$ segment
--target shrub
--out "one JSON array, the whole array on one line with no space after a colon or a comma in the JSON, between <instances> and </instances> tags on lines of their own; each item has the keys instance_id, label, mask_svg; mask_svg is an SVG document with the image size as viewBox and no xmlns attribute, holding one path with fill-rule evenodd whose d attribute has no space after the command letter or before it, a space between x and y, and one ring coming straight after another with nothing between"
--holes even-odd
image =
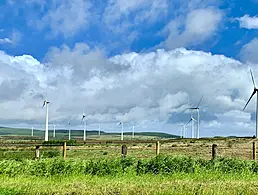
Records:
<instances>
[{"instance_id":1,"label":"shrub","mask_svg":"<svg viewBox=\"0 0 258 195\"><path fill-rule=\"evenodd\" d=\"M23 160L19 161L13 160L4 160L0 161L0 174L12 177L19 175L25 175L43 176L48 177L58 175L73 175L77 174L96 175L104 176L105 175L113 175L125 173L129 171L132 171L137 174L171 174L180 172L185 173L203 172L204 171L226 173L226 174L235 173L239 174L246 173L253 174L258 172L258 163L255 161L248 161L224 158L220 158L213 160L196 159L184 156L162 156L161 155L150 159L138 160L126 157L126 158L107 159L95 160L64 160L61 158L52 158L36 160Z\"/></svg>"}]
</instances>

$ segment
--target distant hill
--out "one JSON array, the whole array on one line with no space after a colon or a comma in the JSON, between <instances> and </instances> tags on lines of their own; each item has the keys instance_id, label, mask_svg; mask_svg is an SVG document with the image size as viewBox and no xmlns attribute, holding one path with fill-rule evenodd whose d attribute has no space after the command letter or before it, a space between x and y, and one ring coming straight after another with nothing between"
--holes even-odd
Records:
<instances>
[{"instance_id":1,"label":"distant hill","mask_svg":"<svg viewBox=\"0 0 258 195\"><path fill-rule=\"evenodd\" d=\"M30 136L31 134L31 129L14 128L4 127L0 127L0 136ZM179 136L166 133L156 132L135 132L135 136L157 137L160 138L179 138ZM61 138L65 136L68 136L68 130L58 129L56 131L56 137L60 137ZM100 132L102 136L119 136L122 134L118 133L111 133L102 131ZM83 136L83 131L81 130L72 130L72 136ZM44 131L34 129L34 136L44 136ZM97 131L87 131L87 136L97 136L99 132ZM124 135L127 136L131 136L132 134L132 132L124 132ZM49 130L49 136L51 136L53 135L53 131L51 130Z\"/></svg>"}]
</instances>

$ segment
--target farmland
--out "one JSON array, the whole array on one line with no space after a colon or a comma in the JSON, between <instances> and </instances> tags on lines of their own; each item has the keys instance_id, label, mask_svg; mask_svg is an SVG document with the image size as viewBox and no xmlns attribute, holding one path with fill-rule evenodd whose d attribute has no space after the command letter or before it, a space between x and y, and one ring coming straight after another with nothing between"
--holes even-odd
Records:
<instances>
[{"instance_id":1,"label":"farmland","mask_svg":"<svg viewBox=\"0 0 258 195\"><path fill-rule=\"evenodd\" d=\"M2 133L0 140L0 194L196 194L255 194L258 189L257 180L258 163L252 160L253 156L253 138L203 138L198 140L194 139L180 139L163 134L156 134L138 135L133 141L130 135L125 135L125 141L119 140L119 135L106 134L102 131L102 136L98 137L95 133L89 134L86 142L80 139L67 141L66 160L63 159L63 140L51 140L47 142L42 142L43 134L39 131L35 137L27 136L19 131L8 129L8 135ZM217 144L217 158L212 160L212 144ZM121 157L121 145L127 145L127 156ZM40 158L35 160L35 152L36 146L40 146ZM157 157L155 147L158 140L160 144L160 153ZM59 136L65 138L65 132L61 132ZM25 129L25 134L30 131Z\"/></svg>"}]
</instances>

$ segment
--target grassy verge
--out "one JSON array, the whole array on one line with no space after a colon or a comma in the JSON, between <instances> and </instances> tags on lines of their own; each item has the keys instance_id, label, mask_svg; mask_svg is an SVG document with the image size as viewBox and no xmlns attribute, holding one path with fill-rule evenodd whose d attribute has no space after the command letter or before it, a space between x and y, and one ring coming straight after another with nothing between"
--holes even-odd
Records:
<instances>
[{"instance_id":1,"label":"grassy verge","mask_svg":"<svg viewBox=\"0 0 258 195\"><path fill-rule=\"evenodd\" d=\"M177 174L163 176L161 175L143 175L139 176L128 174L113 176L104 176L106 177L97 176L81 175L64 177L58 176L49 178L43 177L35 177L31 176L27 177L8 177L0 176L0 194L117 194L164 194L226 194L230 195L239 194L257 194L258 188L258 178L253 175L244 175L229 174L225 175L220 173L202 173L204 174L196 173L175 173Z\"/></svg>"},{"instance_id":2,"label":"grassy verge","mask_svg":"<svg viewBox=\"0 0 258 195\"><path fill-rule=\"evenodd\" d=\"M138 160L131 158L104 159L96 160L65 160L59 159L23 160L19 161L13 160L8 160L0 161L0 194L117 194L213 194L257 194L258 190L258 163L254 161L246 161L242 160L221 158L214 161L201 159L196 159L184 156L159 156L154 158Z\"/></svg>"}]
</instances>

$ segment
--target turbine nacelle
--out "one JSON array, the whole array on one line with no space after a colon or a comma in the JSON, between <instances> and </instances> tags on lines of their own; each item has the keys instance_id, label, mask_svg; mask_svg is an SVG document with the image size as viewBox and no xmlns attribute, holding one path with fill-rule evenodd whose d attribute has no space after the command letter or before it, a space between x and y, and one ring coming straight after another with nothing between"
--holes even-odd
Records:
<instances>
[{"instance_id":1,"label":"turbine nacelle","mask_svg":"<svg viewBox=\"0 0 258 195\"><path fill-rule=\"evenodd\" d=\"M44 100L42 108L51 102L48 102L50 101Z\"/></svg>"}]
</instances>

